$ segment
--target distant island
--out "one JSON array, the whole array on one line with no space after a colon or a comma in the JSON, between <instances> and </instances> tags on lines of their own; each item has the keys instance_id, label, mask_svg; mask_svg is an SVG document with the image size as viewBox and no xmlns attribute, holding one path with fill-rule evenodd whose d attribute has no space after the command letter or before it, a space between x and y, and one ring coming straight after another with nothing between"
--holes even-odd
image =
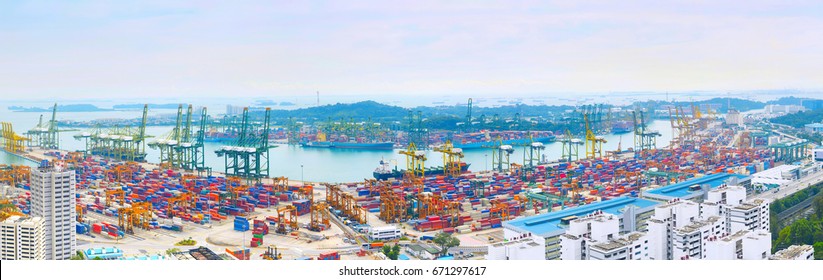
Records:
<instances>
[{"instance_id":1,"label":"distant island","mask_svg":"<svg viewBox=\"0 0 823 280\"><path fill-rule=\"evenodd\" d=\"M113 111L113 109L100 108L96 106L89 104L74 104L70 105L58 105L57 107L58 111L63 112L90 112L109 111ZM51 112L53 108L51 107L46 108L32 107L13 106L9 106L8 109L14 112Z\"/></svg>"},{"instance_id":2,"label":"distant island","mask_svg":"<svg viewBox=\"0 0 823 280\"><path fill-rule=\"evenodd\" d=\"M118 110L142 110L145 104L119 104L113 106L113 109ZM176 109L181 105L178 103L169 103L165 104L148 104L149 109Z\"/></svg>"},{"instance_id":3,"label":"distant island","mask_svg":"<svg viewBox=\"0 0 823 280\"><path fill-rule=\"evenodd\" d=\"M296 104L291 102L287 102L285 101L278 103L272 100L258 100L257 102L256 100L256 105L261 106L278 106L276 105L283 106L295 106Z\"/></svg>"}]
</instances>

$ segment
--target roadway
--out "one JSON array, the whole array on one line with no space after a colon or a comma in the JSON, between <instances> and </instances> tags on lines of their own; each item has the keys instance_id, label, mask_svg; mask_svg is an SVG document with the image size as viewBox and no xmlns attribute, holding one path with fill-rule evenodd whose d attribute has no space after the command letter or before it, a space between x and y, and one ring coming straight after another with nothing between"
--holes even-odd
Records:
<instances>
[{"instance_id":1,"label":"roadway","mask_svg":"<svg viewBox=\"0 0 823 280\"><path fill-rule=\"evenodd\" d=\"M810 186L823 182L823 171L819 171L798 180L793 181L785 185L780 186L778 192L770 191L758 194L753 197L754 198L768 199L769 201L773 201L777 199L783 198L789 195L797 192Z\"/></svg>"}]
</instances>

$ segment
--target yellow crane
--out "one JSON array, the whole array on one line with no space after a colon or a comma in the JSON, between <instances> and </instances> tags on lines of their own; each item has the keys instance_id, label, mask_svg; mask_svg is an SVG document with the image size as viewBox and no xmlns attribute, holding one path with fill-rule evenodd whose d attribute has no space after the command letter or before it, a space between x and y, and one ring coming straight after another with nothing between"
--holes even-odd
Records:
<instances>
[{"instance_id":1,"label":"yellow crane","mask_svg":"<svg viewBox=\"0 0 823 280\"><path fill-rule=\"evenodd\" d=\"M404 175L404 180L405 180L413 185L418 187L421 192L422 190L422 182L425 177L425 162L427 159L424 151L419 151L416 146L412 141L408 147L406 151L399 151L399 153L406 156L407 169Z\"/></svg>"},{"instance_id":2,"label":"yellow crane","mask_svg":"<svg viewBox=\"0 0 823 280\"><path fill-rule=\"evenodd\" d=\"M454 146L450 140L447 140L444 144L435 148L434 150L443 154L444 168L444 175L448 177L455 177L459 176L462 172L461 160L464 156L463 152L461 148L454 148Z\"/></svg>"},{"instance_id":3,"label":"yellow crane","mask_svg":"<svg viewBox=\"0 0 823 280\"><path fill-rule=\"evenodd\" d=\"M125 232L130 233L134 233L134 227L145 229L149 229L149 222L151 221L153 208L151 203L147 202L136 202L131 205L131 207L123 208L118 209L118 226Z\"/></svg>"},{"instance_id":4,"label":"yellow crane","mask_svg":"<svg viewBox=\"0 0 823 280\"><path fill-rule=\"evenodd\" d=\"M32 140L30 138L19 135L16 133L14 131L11 123L7 122L2 122L2 134L0 134L4 141L4 148L7 152L16 153L20 153L24 152L26 147L24 142Z\"/></svg>"},{"instance_id":5,"label":"yellow crane","mask_svg":"<svg viewBox=\"0 0 823 280\"><path fill-rule=\"evenodd\" d=\"M311 218L309 226L309 230L315 231L319 232L330 227L330 214L328 210L328 205L324 202L319 202L317 203L313 203L311 207L311 213L310 211Z\"/></svg>"},{"instance_id":6,"label":"yellow crane","mask_svg":"<svg viewBox=\"0 0 823 280\"><path fill-rule=\"evenodd\" d=\"M584 114L584 118L586 133L586 158L590 159L601 158L603 157L602 148L602 144L608 142L604 138L600 136L596 136L592 129L591 129L588 117L588 114Z\"/></svg>"},{"instance_id":7,"label":"yellow crane","mask_svg":"<svg viewBox=\"0 0 823 280\"><path fill-rule=\"evenodd\" d=\"M106 197L106 201L105 203L106 207L110 207L112 203L110 203L114 200L115 200L122 206L125 202L125 192L121 189L114 189L110 190L106 190L105 193Z\"/></svg>"}]
</instances>

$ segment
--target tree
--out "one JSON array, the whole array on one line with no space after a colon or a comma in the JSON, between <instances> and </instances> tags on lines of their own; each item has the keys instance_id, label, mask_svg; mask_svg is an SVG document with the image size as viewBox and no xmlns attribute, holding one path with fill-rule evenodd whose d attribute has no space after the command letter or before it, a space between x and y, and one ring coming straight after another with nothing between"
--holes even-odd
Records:
<instances>
[{"instance_id":1,"label":"tree","mask_svg":"<svg viewBox=\"0 0 823 280\"><path fill-rule=\"evenodd\" d=\"M819 196L814 200L813 205L815 211L814 211L818 219L823 219L823 196Z\"/></svg>"},{"instance_id":2,"label":"tree","mask_svg":"<svg viewBox=\"0 0 823 280\"><path fill-rule=\"evenodd\" d=\"M437 234L433 240L433 242L441 247L441 255L447 254L449 248L455 247L460 245L460 240L448 233L442 232Z\"/></svg>"},{"instance_id":3,"label":"tree","mask_svg":"<svg viewBox=\"0 0 823 280\"><path fill-rule=\"evenodd\" d=\"M386 245L384 245L381 250L383 254L390 258L391 253L391 249L390 246Z\"/></svg>"},{"instance_id":4,"label":"tree","mask_svg":"<svg viewBox=\"0 0 823 280\"><path fill-rule=\"evenodd\" d=\"M400 248L399 244L395 243L395 244L391 249L391 255L388 257L393 260L397 260L399 256Z\"/></svg>"},{"instance_id":5,"label":"tree","mask_svg":"<svg viewBox=\"0 0 823 280\"><path fill-rule=\"evenodd\" d=\"M77 250L75 255L71 257L70 256L70 260L84 260L83 254L82 251L78 250Z\"/></svg>"},{"instance_id":6,"label":"tree","mask_svg":"<svg viewBox=\"0 0 823 280\"><path fill-rule=\"evenodd\" d=\"M819 242L817 242L813 245L814 251L814 256L815 260L823 260L823 241Z\"/></svg>"}]
</instances>

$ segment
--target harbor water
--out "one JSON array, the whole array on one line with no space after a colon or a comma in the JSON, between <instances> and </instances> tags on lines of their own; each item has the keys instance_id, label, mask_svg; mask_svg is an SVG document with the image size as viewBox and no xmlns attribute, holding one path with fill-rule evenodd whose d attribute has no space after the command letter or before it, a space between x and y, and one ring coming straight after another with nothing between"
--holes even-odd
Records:
<instances>
[{"instance_id":1,"label":"harbor water","mask_svg":"<svg viewBox=\"0 0 823 280\"><path fill-rule=\"evenodd\" d=\"M405 157L396 151L384 150L380 151L315 148L305 148L295 145L282 144L270 149L270 177L286 176L293 180L332 182L354 182L373 177L372 173L381 160L389 161L392 166L396 165L398 169L405 169ZM17 134L23 133L36 125L41 114L47 119L50 113L33 113L11 112L6 108L0 108L0 115L4 121L11 121ZM58 113L58 119L81 121L111 118L136 118L140 116L140 111L74 112ZM492 151L488 149L464 150L465 156L464 161L471 164L470 171L488 170L492 167ZM603 152L616 150L619 146L624 150L633 146L633 133L603 135L608 142L603 145ZM87 128L76 128L81 131L62 132L60 136L61 149L72 151L85 149L84 141L72 138ZM215 143L206 143L206 165L217 171L223 171L225 164L224 158L217 157L214 150L225 144ZM666 146L672 137L672 130L668 121L656 120L649 125L649 129L658 131L663 135L657 139L658 147ZM562 152L562 142L547 143L543 153L548 160L560 159ZM35 163L15 155L0 151L0 164L25 164L34 165ZM426 166L443 166L442 154L428 150ZM170 126L147 126L147 135L158 136L172 130ZM515 151L510 157L511 163L524 163L524 147L515 147ZM159 162L159 151L147 148L147 158L149 162ZM150 110L149 115L164 114L174 114L177 110ZM585 146L579 145L580 157L585 157ZM66 127L60 129L72 129Z\"/></svg>"}]
</instances>

